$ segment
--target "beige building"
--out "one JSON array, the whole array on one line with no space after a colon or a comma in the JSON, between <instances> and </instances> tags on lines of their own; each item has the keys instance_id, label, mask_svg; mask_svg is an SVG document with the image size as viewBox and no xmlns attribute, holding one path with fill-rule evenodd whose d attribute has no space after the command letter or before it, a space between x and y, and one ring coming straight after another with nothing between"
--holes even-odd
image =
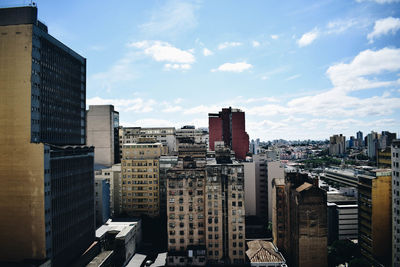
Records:
<instances>
[{"instance_id":1,"label":"beige building","mask_svg":"<svg viewBox=\"0 0 400 267\"><path fill-rule=\"evenodd\" d=\"M138 143L124 144L122 148L121 173L122 177L122 187L121 191L122 195L122 212L126 212L129 216L138 216L142 215L155 216L159 216L159 159L163 150L162 143L140 142Z\"/></svg>"},{"instance_id":2,"label":"beige building","mask_svg":"<svg viewBox=\"0 0 400 267\"><path fill-rule=\"evenodd\" d=\"M122 155L122 144L129 144L136 143L142 138L151 138L162 144L164 146L168 148L166 152L163 153L163 155L169 155L173 154L176 150L176 131L174 127L156 127L152 128L132 127L120 127L119 132L120 147L121 151L121 157Z\"/></svg>"},{"instance_id":3,"label":"beige building","mask_svg":"<svg viewBox=\"0 0 400 267\"><path fill-rule=\"evenodd\" d=\"M110 185L110 212L111 216L118 216L120 213L122 209L122 190L121 167L121 163L117 164L115 164L108 168L95 171L95 178L106 178Z\"/></svg>"},{"instance_id":4,"label":"beige building","mask_svg":"<svg viewBox=\"0 0 400 267\"><path fill-rule=\"evenodd\" d=\"M285 175L284 169L284 165L279 161L271 161L267 163L267 186L268 190L267 194L268 198L268 220L272 222L272 210L273 202L272 198L273 194L272 189L273 188L272 183L273 179L284 179Z\"/></svg>"}]
</instances>

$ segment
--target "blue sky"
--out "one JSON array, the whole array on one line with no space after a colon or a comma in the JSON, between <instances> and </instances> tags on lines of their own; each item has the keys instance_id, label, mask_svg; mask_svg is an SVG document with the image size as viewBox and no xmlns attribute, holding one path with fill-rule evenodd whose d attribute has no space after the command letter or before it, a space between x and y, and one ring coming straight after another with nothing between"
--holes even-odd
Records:
<instances>
[{"instance_id":1,"label":"blue sky","mask_svg":"<svg viewBox=\"0 0 400 267\"><path fill-rule=\"evenodd\" d=\"M47 24L51 34L87 58L87 104L114 104L120 113L120 123L124 126L180 126L193 123L197 127L208 127L207 113L219 111L223 107L237 107L246 111L246 128L251 138L266 140L279 139L324 139L333 134L342 133L347 136L354 135L359 129L364 132L388 130L400 133L400 0L260 1L127 1L61 1L38 0L39 18ZM4 0L10 3L21 3L24 1Z\"/></svg>"}]
</instances>

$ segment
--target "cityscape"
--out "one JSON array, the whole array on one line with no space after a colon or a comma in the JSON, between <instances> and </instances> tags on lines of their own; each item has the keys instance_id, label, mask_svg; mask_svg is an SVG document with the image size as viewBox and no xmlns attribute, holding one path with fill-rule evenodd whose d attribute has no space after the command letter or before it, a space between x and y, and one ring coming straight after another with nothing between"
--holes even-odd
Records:
<instances>
[{"instance_id":1,"label":"cityscape","mask_svg":"<svg viewBox=\"0 0 400 267\"><path fill-rule=\"evenodd\" d=\"M141 1L115 4L73 1L61 4L46 0L30 1L5 0L0 6L0 203L0 266L46 267L239 266L271 267L346 266L385 266L400 267L400 174L400 2L396 0L366 0L277 3L261 1Z\"/></svg>"}]
</instances>

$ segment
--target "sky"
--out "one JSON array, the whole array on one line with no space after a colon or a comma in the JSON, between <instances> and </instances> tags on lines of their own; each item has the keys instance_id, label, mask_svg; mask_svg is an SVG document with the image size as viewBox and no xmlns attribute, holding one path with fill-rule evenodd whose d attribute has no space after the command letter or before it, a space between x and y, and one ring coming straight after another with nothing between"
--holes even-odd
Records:
<instances>
[{"instance_id":1,"label":"sky","mask_svg":"<svg viewBox=\"0 0 400 267\"><path fill-rule=\"evenodd\" d=\"M325 139L334 134L342 133L348 137L360 130L364 132L388 130L400 134L400 0L385 0L251 1L239 0L155 1L151 0L141 1L83 1L73 0L65 1L37 0L39 19L47 25L51 34L87 59L87 105L113 104L120 115L120 125L125 126L155 127L193 125L200 127L208 127L208 113L215 113L226 107L240 108L246 113L246 129L252 139L259 138L264 141L283 138L288 140ZM25 4L31 1L2 0L3 4Z\"/></svg>"}]
</instances>

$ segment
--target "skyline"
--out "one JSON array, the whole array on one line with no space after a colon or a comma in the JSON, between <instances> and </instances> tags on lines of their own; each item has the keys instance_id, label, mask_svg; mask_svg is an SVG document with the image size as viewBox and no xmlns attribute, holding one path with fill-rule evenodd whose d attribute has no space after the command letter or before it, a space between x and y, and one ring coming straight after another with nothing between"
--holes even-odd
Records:
<instances>
[{"instance_id":1,"label":"skyline","mask_svg":"<svg viewBox=\"0 0 400 267\"><path fill-rule=\"evenodd\" d=\"M87 2L71 1L65 6L46 0L38 0L37 4L39 12L38 18L49 26L49 33L87 58L87 104L113 104L120 113L120 124L124 126L158 127L163 126L179 127L190 124L200 127L208 127L208 113L213 113L230 106L242 109L246 114L246 130L252 139L259 138L264 141L275 139L327 139L334 134L355 135L358 130L363 131L365 135L373 130L379 132L385 129L400 134L400 37L400 2L391 0L362 1L340 1L281 3L270 5L264 1L244 2L212 1L152 1L107 5L105 1ZM23 1L6 1L10 6Z\"/></svg>"}]
</instances>

